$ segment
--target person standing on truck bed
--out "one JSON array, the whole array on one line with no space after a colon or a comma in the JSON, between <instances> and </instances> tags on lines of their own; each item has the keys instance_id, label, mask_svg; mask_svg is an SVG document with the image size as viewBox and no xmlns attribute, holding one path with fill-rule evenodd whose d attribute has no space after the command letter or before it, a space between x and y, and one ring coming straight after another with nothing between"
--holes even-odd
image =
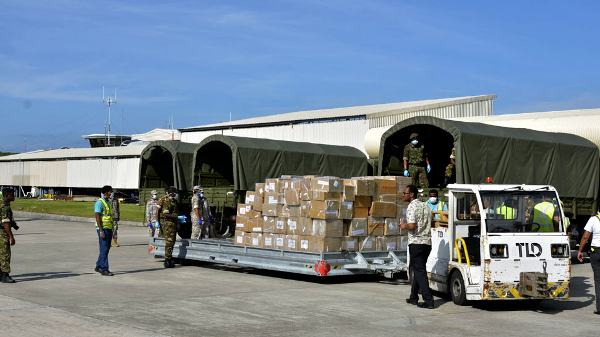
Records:
<instances>
[{"instance_id":1,"label":"person standing on truck bed","mask_svg":"<svg viewBox=\"0 0 600 337\"><path fill-rule=\"evenodd\" d=\"M596 306L594 313L600 315L600 214L590 217L584 229L584 233L580 243L578 254L578 260L583 263L583 251L591 235L592 235L590 260L593 273L595 290Z\"/></svg>"},{"instance_id":2,"label":"person standing on truck bed","mask_svg":"<svg viewBox=\"0 0 600 337\"><path fill-rule=\"evenodd\" d=\"M118 223L120 219L120 207L118 198L116 198L113 192L110 197L110 199L113 221L113 230L112 247L119 247L119 245L117 241L118 237L117 233L118 229Z\"/></svg>"},{"instance_id":3,"label":"person standing on truck bed","mask_svg":"<svg viewBox=\"0 0 600 337\"><path fill-rule=\"evenodd\" d=\"M157 200L158 198L156 190L151 190L151 198L147 201L146 206L146 219L148 223L149 231L149 237L157 237L159 230L155 228L155 224L157 220L156 214L157 208Z\"/></svg>"},{"instance_id":4,"label":"person standing on truck bed","mask_svg":"<svg viewBox=\"0 0 600 337\"><path fill-rule=\"evenodd\" d=\"M448 164L445 170L445 175L443 185L442 187L446 187L449 184L454 172L455 162L455 148L452 148L451 154L450 157L450 164Z\"/></svg>"},{"instance_id":5,"label":"person standing on truck bed","mask_svg":"<svg viewBox=\"0 0 600 337\"><path fill-rule=\"evenodd\" d=\"M403 201L410 202L407 210L406 223L401 223L400 228L408 230L408 245L410 262L409 263L409 269L413 274L411 282L411 292L410 297L406 299L406 303L417 305L421 308L434 309L434 300L429 284L426 268L426 263L431 250L431 231L432 211L427 205L417 199L418 192L417 187L413 185L408 185L403 192ZM418 305L419 291L421 291L424 302Z\"/></svg>"},{"instance_id":6,"label":"person standing on truck bed","mask_svg":"<svg viewBox=\"0 0 600 337\"><path fill-rule=\"evenodd\" d=\"M95 271L104 276L112 276L114 275L109 269L108 255L110 250L112 237L113 220L111 207L109 199L113 191L111 186L105 185L101 191L101 196L94 205L96 222L96 228L99 239L99 247L100 253L96 265Z\"/></svg>"},{"instance_id":7,"label":"person standing on truck bed","mask_svg":"<svg viewBox=\"0 0 600 337\"><path fill-rule=\"evenodd\" d=\"M17 282L10 277L11 267L10 268L11 256L11 247L16 244L11 228L14 222L13 215L10 203L15 200L14 190L10 188L6 188L1 191L2 195L2 200L0 206L0 216L2 224L0 228L0 268L1 276L0 281L3 283L14 283Z\"/></svg>"},{"instance_id":8,"label":"person standing on truck bed","mask_svg":"<svg viewBox=\"0 0 600 337\"><path fill-rule=\"evenodd\" d=\"M412 178L412 184L420 187L421 188L428 188L429 186L427 175L431 169L424 145L419 143L417 133L411 133L410 138L411 142L405 146L403 154L404 176Z\"/></svg>"},{"instance_id":9,"label":"person standing on truck bed","mask_svg":"<svg viewBox=\"0 0 600 337\"><path fill-rule=\"evenodd\" d=\"M199 210L199 214L203 224L203 232L201 235L203 235L205 239L210 237L210 226L214 223L208 200L204 196L203 190L200 186L199 193L200 205Z\"/></svg>"},{"instance_id":10,"label":"person standing on truck bed","mask_svg":"<svg viewBox=\"0 0 600 337\"><path fill-rule=\"evenodd\" d=\"M552 201L551 197L543 193L542 197L542 201L536 205L533 210L533 224L539 224L539 229L536 231L542 232L559 232L559 218L558 209ZM536 228L532 228L532 230L536 230Z\"/></svg>"},{"instance_id":11,"label":"person standing on truck bed","mask_svg":"<svg viewBox=\"0 0 600 337\"><path fill-rule=\"evenodd\" d=\"M157 205L157 209L160 214L160 223L163 235L165 239L165 253L164 268L173 268L174 264L172 260L172 253L176 238L177 226L176 221L178 220L177 193L177 188L171 186L168 191L168 198L166 198L162 204Z\"/></svg>"}]
</instances>

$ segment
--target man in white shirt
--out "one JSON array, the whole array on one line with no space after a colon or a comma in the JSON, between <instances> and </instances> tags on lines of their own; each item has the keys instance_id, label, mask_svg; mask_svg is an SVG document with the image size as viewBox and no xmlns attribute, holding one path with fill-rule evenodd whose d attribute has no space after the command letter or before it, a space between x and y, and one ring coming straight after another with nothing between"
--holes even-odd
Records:
<instances>
[{"instance_id":1,"label":"man in white shirt","mask_svg":"<svg viewBox=\"0 0 600 337\"><path fill-rule=\"evenodd\" d=\"M593 272L595 287L596 309L593 313L600 315L600 214L590 218L584 228L584 233L580 243L578 255L579 262L583 262L583 250L589 239L590 235L592 235L590 260Z\"/></svg>"}]
</instances>

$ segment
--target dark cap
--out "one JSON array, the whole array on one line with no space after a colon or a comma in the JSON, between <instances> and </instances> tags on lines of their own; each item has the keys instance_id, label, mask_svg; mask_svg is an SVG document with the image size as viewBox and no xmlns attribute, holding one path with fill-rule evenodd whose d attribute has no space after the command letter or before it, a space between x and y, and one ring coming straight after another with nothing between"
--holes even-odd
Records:
<instances>
[{"instance_id":1,"label":"dark cap","mask_svg":"<svg viewBox=\"0 0 600 337\"><path fill-rule=\"evenodd\" d=\"M418 137L419 136L418 133L412 133L410 136L410 138L411 140Z\"/></svg>"}]
</instances>

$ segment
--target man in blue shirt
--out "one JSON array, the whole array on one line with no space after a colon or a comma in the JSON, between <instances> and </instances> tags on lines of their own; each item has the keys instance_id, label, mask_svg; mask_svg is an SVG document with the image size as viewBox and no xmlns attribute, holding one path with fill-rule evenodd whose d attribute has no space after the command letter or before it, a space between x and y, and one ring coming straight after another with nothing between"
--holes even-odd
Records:
<instances>
[{"instance_id":1,"label":"man in blue shirt","mask_svg":"<svg viewBox=\"0 0 600 337\"><path fill-rule=\"evenodd\" d=\"M106 184L101 191L101 196L95 204L95 208L96 228L99 240L99 245L100 251L95 270L97 272L104 276L113 276L114 274L109 271L108 256L111 244L113 233L112 231L113 227L112 208L109 199L113 192L112 187Z\"/></svg>"},{"instance_id":2,"label":"man in blue shirt","mask_svg":"<svg viewBox=\"0 0 600 337\"><path fill-rule=\"evenodd\" d=\"M427 206L431 208L433 212L448 211L448 208L445 202L439 200L438 195L438 191L434 189L431 189L429 193L429 199L427 202ZM437 220L441 219L439 214L435 214L435 219Z\"/></svg>"}]
</instances>

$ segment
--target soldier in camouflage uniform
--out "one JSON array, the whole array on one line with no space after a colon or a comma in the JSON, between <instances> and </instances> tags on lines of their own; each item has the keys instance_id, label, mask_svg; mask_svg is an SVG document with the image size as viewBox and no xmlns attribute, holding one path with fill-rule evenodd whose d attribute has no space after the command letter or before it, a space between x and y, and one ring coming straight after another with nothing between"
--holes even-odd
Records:
<instances>
[{"instance_id":1,"label":"soldier in camouflage uniform","mask_svg":"<svg viewBox=\"0 0 600 337\"><path fill-rule=\"evenodd\" d=\"M149 237L157 237L159 230L155 226L157 219L156 215L157 211L157 203L158 199L156 190L151 190L151 198L147 201L146 206L146 219L148 223L149 231Z\"/></svg>"},{"instance_id":2,"label":"soldier in camouflage uniform","mask_svg":"<svg viewBox=\"0 0 600 337\"><path fill-rule=\"evenodd\" d=\"M9 188L2 190L2 200L0 206L0 218L2 223L2 227L0 227L0 260L1 282L4 283L16 283L9 275L11 271L10 265L11 257L11 246L15 245L15 240L12 232L11 227L14 222L13 216L10 204L15 198L13 189Z\"/></svg>"},{"instance_id":3,"label":"soldier in camouflage uniform","mask_svg":"<svg viewBox=\"0 0 600 337\"><path fill-rule=\"evenodd\" d=\"M165 239L165 259L164 264L165 268L171 268L175 266L172 260L173 249L176 238L178 214L177 199L177 189L174 187L170 187L168 193L168 198L165 198L163 202L157 205L157 210L160 214L160 226Z\"/></svg>"},{"instance_id":4,"label":"soldier in camouflage uniform","mask_svg":"<svg viewBox=\"0 0 600 337\"><path fill-rule=\"evenodd\" d=\"M113 221L113 232L112 247L119 247L119 245L117 241L118 237L117 235L118 227L118 223L120 219L120 212L119 201L117 197L115 197L114 192L111 195L109 201L110 199Z\"/></svg>"},{"instance_id":5,"label":"soldier in camouflage uniform","mask_svg":"<svg viewBox=\"0 0 600 337\"><path fill-rule=\"evenodd\" d=\"M155 229L158 229L158 237L164 237L162 227L158 225L160 218L160 208L165 202L169 197L169 191L170 187L168 186L164 188L164 197L160 198L157 202L155 219L156 219Z\"/></svg>"},{"instance_id":6,"label":"soldier in camouflage uniform","mask_svg":"<svg viewBox=\"0 0 600 337\"><path fill-rule=\"evenodd\" d=\"M197 240L198 239L202 239L203 224L201 214L200 214L202 207L202 200L200 197L200 193L201 187L197 185L193 187L193 196L191 200L191 204L192 210L190 216L191 216L192 230L191 239Z\"/></svg>"},{"instance_id":7,"label":"soldier in camouflage uniform","mask_svg":"<svg viewBox=\"0 0 600 337\"><path fill-rule=\"evenodd\" d=\"M443 185L446 186L450 183L451 178L453 175L453 173L455 165L455 150L453 147L450 157L450 164L447 165L445 172L444 183Z\"/></svg>"},{"instance_id":8,"label":"soldier in camouflage uniform","mask_svg":"<svg viewBox=\"0 0 600 337\"><path fill-rule=\"evenodd\" d=\"M429 186L427 176L431 168L430 167L427 153L423 144L419 144L418 139L418 134L413 132L410 136L411 142L405 146L403 154L404 172L404 176L412 178L412 184L424 188L428 188Z\"/></svg>"}]
</instances>

